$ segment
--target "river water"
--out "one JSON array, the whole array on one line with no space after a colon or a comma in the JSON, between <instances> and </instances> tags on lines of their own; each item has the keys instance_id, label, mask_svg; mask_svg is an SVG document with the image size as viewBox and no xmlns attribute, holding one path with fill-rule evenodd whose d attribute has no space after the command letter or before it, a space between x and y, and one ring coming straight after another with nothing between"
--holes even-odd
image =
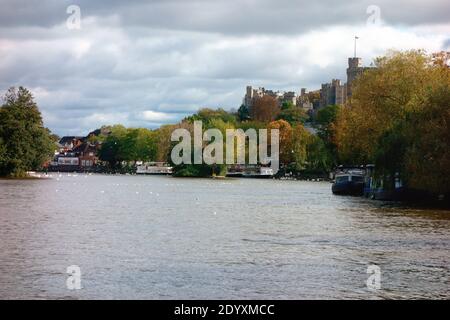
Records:
<instances>
[{"instance_id":1,"label":"river water","mask_svg":"<svg viewBox=\"0 0 450 320\"><path fill-rule=\"evenodd\" d=\"M151 176L55 175L50 180L0 180L0 298L7 299L250 299L331 299L450 298L450 211L414 209L360 198L332 196L329 183L317 182L234 179L227 180L191 179ZM67 266L78 265L81 271L81 290L67 289ZM380 267L380 290L369 290L365 281L372 275L366 272L371 264Z\"/></svg>"}]
</instances>

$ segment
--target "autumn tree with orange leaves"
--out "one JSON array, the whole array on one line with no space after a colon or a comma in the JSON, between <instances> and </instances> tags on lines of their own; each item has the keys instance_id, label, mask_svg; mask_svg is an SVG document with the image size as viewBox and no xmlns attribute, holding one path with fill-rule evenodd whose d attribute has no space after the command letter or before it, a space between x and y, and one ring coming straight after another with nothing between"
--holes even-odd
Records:
<instances>
[{"instance_id":1,"label":"autumn tree with orange leaves","mask_svg":"<svg viewBox=\"0 0 450 320\"><path fill-rule=\"evenodd\" d=\"M273 97L267 95L256 99L254 104L250 110L250 115L253 120L264 122L269 122L275 120L277 116L280 112L280 109L277 100Z\"/></svg>"},{"instance_id":2,"label":"autumn tree with orange leaves","mask_svg":"<svg viewBox=\"0 0 450 320\"><path fill-rule=\"evenodd\" d=\"M268 128L268 136L271 137L270 131L273 129L279 129L279 159L281 164L287 164L291 162L293 158L292 155L293 152L292 147L292 135L293 131L291 125L287 121L283 120L278 120L269 123Z\"/></svg>"}]
</instances>

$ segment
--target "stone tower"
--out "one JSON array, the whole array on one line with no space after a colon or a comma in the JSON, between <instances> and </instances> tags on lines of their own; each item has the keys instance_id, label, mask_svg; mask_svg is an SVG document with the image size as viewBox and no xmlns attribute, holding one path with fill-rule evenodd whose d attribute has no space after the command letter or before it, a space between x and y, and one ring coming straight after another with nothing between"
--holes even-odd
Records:
<instances>
[{"instance_id":1,"label":"stone tower","mask_svg":"<svg viewBox=\"0 0 450 320\"><path fill-rule=\"evenodd\" d=\"M358 57L351 57L353 58L348 58L347 79L347 96L350 97L352 93L351 86L352 86L352 82L364 71L364 67L362 67L362 59Z\"/></svg>"}]
</instances>

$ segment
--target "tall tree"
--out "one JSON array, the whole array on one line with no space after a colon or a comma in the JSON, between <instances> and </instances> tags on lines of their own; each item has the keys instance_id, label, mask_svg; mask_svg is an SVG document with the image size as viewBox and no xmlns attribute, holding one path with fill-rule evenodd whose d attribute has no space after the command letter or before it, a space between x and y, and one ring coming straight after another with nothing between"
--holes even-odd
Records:
<instances>
[{"instance_id":1,"label":"tall tree","mask_svg":"<svg viewBox=\"0 0 450 320\"><path fill-rule=\"evenodd\" d=\"M42 117L30 91L23 87L16 88L11 87L4 96L4 103L0 109L0 175L4 176L21 177L25 176L27 171L40 169L44 162L49 160L56 148L51 136L50 131L44 127Z\"/></svg>"},{"instance_id":2,"label":"tall tree","mask_svg":"<svg viewBox=\"0 0 450 320\"><path fill-rule=\"evenodd\" d=\"M340 158L344 161L358 163L375 163L377 173L384 178L390 177L389 185L393 186L393 177L399 174L405 184L418 189L424 189L440 193L450 193L449 173L450 155L449 135L450 112L450 69L442 60L445 55L430 56L421 51L408 51L404 52L393 52L376 60L376 67L362 74L354 83L352 99L349 107L339 110L335 129L337 146Z\"/></svg>"},{"instance_id":3,"label":"tall tree","mask_svg":"<svg viewBox=\"0 0 450 320\"><path fill-rule=\"evenodd\" d=\"M251 108L250 113L253 120L265 122L269 122L275 120L280 111L277 100L270 96L267 95L256 99L254 104Z\"/></svg>"},{"instance_id":4,"label":"tall tree","mask_svg":"<svg viewBox=\"0 0 450 320\"><path fill-rule=\"evenodd\" d=\"M154 131L144 128L139 128L135 144L136 152L136 160L145 161L155 161L157 154L157 145L156 134Z\"/></svg>"},{"instance_id":5,"label":"tall tree","mask_svg":"<svg viewBox=\"0 0 450 320\"><path fill-rule=\"evenodd\" d=\"M237 112L237 115L240 121L245 121L250 120L250 113L248 107L244 105L241 105Z\"/></svg>"},{"instance_id":6,"label":"tall tree","mask_svg":"<svg viewBox=\"0 0 450 320\"><path fill-rule=\"evenodd\" d=\"M308 118L308 116L303 109L300 108L291 104L289 105L288 103L288 105L284 107L278 115L276 120L284 120L288 122L292 125L296 125L298 123L305 123Z\"/></svg>"},{"instance_id":7,"label":"tall tree","mask_svg":"<svg viewBox=\"0 0 450 320\"><path fill-rule=\"evenodd\" d=\"M206 123L213 119L220 119L224 121L225 122L235 123L236 122L236 118L234 114L228 112L221 108L215 109L206 108L202 108L195 114L186 118L187 119L184 120L192 123L197 120L201 121L205 123Z\"/></svg>"},{"instance_id":8,"label":"tall tree","mask_svg":"<svg viewBox=\"0 0 450 320\"><path fill-rule=\"evenodd\" d=\"M323 140L323 147L327 150L326 154L327 155L323 154L324 159L326 155L330 158L325 162L330 163L332 167L338 164L338 160L336 143L335 130L337 116L341 107L342 106L336 105L330 105L318 110L316 117L317 133L318 137ZM321 150L322 146L314 149L315 150ZM318 147L320 145L320 142L316 142ZM323 160L322 163L325 163Z\"/></svg>"},{"instance_id":9,"label":"tall tree","mask_svg":"<svg viewBox=\"0 0 450 320\"><path fill-rule=\"evenodd\" d=\"M102 144L101 148L99 151L99 158L103 161L108 162L110 168L114 170L119 169L121 162L126 160L124 155L122 152L125 137L127 133L127 129L121 125L116 125L111 128L111 132Z\"/></svg>"},{"instance_id":10,"label":"tall tree","mask_svg":"<svg viewBox=\"0 0 450 320\"><path fill-rule=\"evenodd\" d=\"M171 134L175 129L175 125L164 125L159 128L155 130L156 140L157 145L156 150L156 161L163 162L170 162L170 156L172 143L171 140Z\"/></svg>"},{"instance_id":11,"label":"tall tree","mask_svg":"<svg viewBox=\"0 0 450 320\"><path fill-rule=\"evenodd\" d=\"M307 131L301 123L297 123L293 128L292 135L292 159L294 162L294 170L300 170L304 169L307 161L307 148L310 137L311 134Z\"/></svg>"},{"instance_id":12,"label":"tall tree","mask_svg":"<svg viewBox=\"0 0 450 320\"><path fill-rule=\"evenodd\" d=\"M275 129L279 129L279 159L281 163L286 165L293 161L293 152L294 154L292 142L293 130L291 126L287 121L283 120L277 120L269 123L268 127L268 131L269 139L271 136L270 130Z\"/></svg>"},{"instance_id":13,"label":"tall tree","mask_svg":"<svg viewBox=\"0 0 450 320\"><path fill-rule=\"evenodd\" d=\"M363 74L353 83L351 106L339 114L338 126L340 126L337 130L340 154L344 160L349 159L359 162L373 162L377 146L377 141L395 122L404 120L406 113L416 107L418 102L423 96L430 78L429 67L429 59L422 51L409 51L405 52L391 52L386 56L375 59L375 67Z\"/></svg>"}]
</instances>

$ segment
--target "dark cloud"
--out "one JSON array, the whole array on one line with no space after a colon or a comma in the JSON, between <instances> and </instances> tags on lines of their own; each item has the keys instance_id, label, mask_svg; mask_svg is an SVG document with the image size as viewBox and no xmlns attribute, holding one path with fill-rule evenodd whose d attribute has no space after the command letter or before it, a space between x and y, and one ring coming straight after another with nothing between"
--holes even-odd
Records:
<instances>
[{"instance_id":1,"label":"dark cloud","mask_svg":"<svg viewBox=\"0 0 450 320\"><path fill-rule=\"evenodd\" d=\"M369 0L338 1L330 0L319 1L289 0L189 0L156 0L146 1L130 0L126 1L58 0L1 0L0 26L36 26L47 27L62 23L67 19L66 7L73 4L80 6L83 16L118 16L123 26L141 26L173 30L187 30L228 34L265 33L297 33L328 25L339 24L365 23L369 14L366 11L369 6L374 5L380 7L382 19L389 24L395 25L400 24L408 25L444 23L449 21L450 3L446 0L433 0L425 2L417 0L400 0L395 2L384 0L375 1Z\"/></svg>"},{"instance_id":2,"label":"dark cloud","mask_svg":"<svg viewBox=\"0 0 450 320\"><path fill-rule=\"evenodd\" d=\"M201 107L239 108L246 84L282 90L318 89L322 83L335 78L345 79L346 58L353 53L353 36L359 34L358 52L367 62L390 47L407 48L424 47L435 51L443 45L448 47L448 33L441 29L424 34L416 33L413 29L425 24L429 28L449 24L449 1L429 1L424 5L418 1L348 1L279 1L259 0L229 1L193 0L124 1L52 0L33 1L17 0L0 0L0 91L4 92L11 85L25 85L32 90L44 114L46 125L59 134L83 134L103 124L121 122L127 125L153 127L178 120ZM65 9L72 4L80 5L82 17L82 30L67 30L65 23L68 16ZM368 6L373 4L380 8L382 23L380 29L366 25Z\"/></svg>"}]
</instances>

